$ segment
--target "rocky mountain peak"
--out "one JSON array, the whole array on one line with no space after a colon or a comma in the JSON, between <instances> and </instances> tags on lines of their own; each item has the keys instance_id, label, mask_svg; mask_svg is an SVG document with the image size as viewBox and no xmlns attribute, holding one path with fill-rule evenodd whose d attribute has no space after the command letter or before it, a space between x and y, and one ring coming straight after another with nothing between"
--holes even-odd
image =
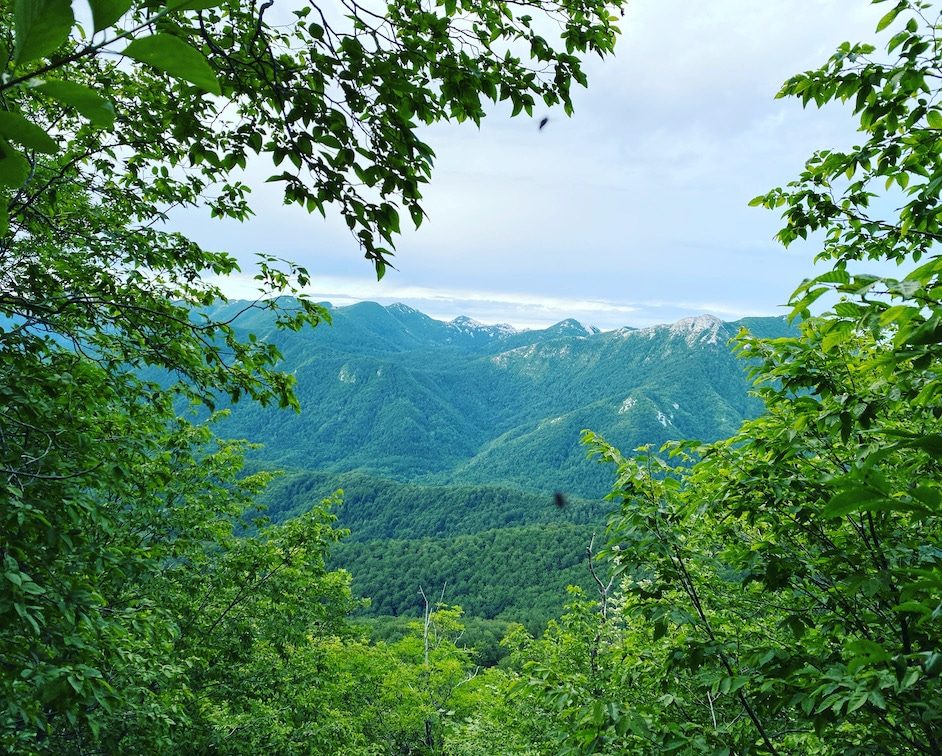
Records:
<instances>
[{"instance_id":1,"label":"rocky mountain peak","mask_svg":"<svg viewBox=\"0 0 942 756\"><path fill-rule=\"evenodd\" d=\"M670 335L683 337L690 346L696 343L707 344L717 344L720 340L719 330L724 327L723 321L713 315L705 314L681 319L670 326Z\"/></svg>"}]
</instances>

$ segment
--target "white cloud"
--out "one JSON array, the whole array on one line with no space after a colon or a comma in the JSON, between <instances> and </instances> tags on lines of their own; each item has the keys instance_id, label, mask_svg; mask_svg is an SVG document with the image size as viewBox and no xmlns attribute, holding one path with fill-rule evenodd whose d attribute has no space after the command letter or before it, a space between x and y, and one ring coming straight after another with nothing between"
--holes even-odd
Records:
<instances>
[{"instance_id":1,"label":"white cloud","mask_svg":"<svg viewBox=\"0 0 942 756\"><path fill-rule=\"evenodd\" d=\"M228 249L245 261L254 251L268 251L304 263L327 295L327 281L344 281L332 293L387 302L405 298L441 315L463 312L482 320L538 324L570 315L603 326L660 322L706 311L728 318L755 312L774 313L798 283L812 271L813 242L784 253L773 240L779 221L775 213L747 208L748 199L795 176L813 149L851 143L856 137L852 121L841 107L803 110L799 103L773 98L783 79L823 62L843 39L867 39L883 9L853 0L710 0L632 0L621 24L624 31L615 59L588 62L590 89L576 92L576 117L569 119L555 113L543 131L531 119L510 119L502 106L477 129L470 125L439 124L422 132L439 156L424 202L430 218L418 232L407 231L398 245L397 266L380 285L362 284L371 272L342 223L283 206L273 186L256 183L257 216L247 224L208 223L201 217L181 216L176 220L208 247Z\"/></svg>"},{"instance_id":2,"label":"white cloud","mask_svg":"<svg viewBox=\"0 0 942 756\"><path fill-rule=\"evenodd\" d=\"M605 329L619 328L627 324L641 326L672 322L682 317L709 313L730 321L749 315L777 314L766 308L714 302L656 300L618 301L599 299L578 299L540 295L525 292L397 286L360 278L322 277L304 292L313 299L343 306L363 301L374 301L387 305L400 301L437 319L450 320L463 314L484 323L508 323L518 328L544 328L568 317ZM249 276L241 275L215 281L232 298L255 298L257 290L255 283Z\"/></svg>"}]
</instances>

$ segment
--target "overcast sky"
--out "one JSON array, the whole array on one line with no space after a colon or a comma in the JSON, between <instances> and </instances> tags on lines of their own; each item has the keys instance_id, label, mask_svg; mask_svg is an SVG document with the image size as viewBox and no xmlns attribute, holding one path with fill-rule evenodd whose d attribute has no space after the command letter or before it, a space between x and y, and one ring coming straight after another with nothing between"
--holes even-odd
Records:
<instances>
[{"instance_id":1,"label":"overcast sky","mask_svg":"<svg viewBox=\"0 0 942 756\"><path fill-rule=\"evenodd\" d=\"M310 293L340 305L368 298L386 304L400 300L442 320L465 314L487 323L508 322L520 327L542 327L570 316L602 328L668 322L683 316L710 313L729 320L752 314L782 314L781 304L811 269L812 244L782 250L773 239L779 220L774 212L746 207L750 198L794 178L813 149L854 144L853 120L840 108L803 110L798 102L773 99L781 83L792 74L822 64L842 40L867 40L885 8L860 0L634 0L627 9L615 57L588 63L589 89L576 91L574 117L538 110L535 119L513 118L500 107L478 129L470 124L440 124L423 132L439 157L424 199L429 218L418 232L407 232L398 243L396 266L380 283L340 222L282 206L274 184L255 188L256 217L247 224L179 218L180 227L210 248L225 249L246 260L257 250L288 257L306 265L316 280ZM225 286L235 296L250 291L235 280ZM539 132L536 119L545 114L551 121Z\"/></svg>"}]
</instances>

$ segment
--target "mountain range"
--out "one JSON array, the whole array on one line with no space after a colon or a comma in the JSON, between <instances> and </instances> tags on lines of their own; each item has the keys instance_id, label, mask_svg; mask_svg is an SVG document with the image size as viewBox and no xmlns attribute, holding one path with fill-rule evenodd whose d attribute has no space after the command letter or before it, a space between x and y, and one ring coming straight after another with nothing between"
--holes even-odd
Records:
<instances>
[{"instance_id":1,"label":"mountain range","mask_svg":"<svg viewBox=\"0 0 942 756\"><path fill-rule=\"evenodd\" d=\"M742 327L762 336L781 336L791 331L783 318L749 318L730 323L706 315L643 329L626 328L605 332L569 319L542 330L520 331L505 325L484 325L463 317L444 323L399 303L386 307L368 302L331 309L333 324L297 332L276 331L269 313L254 311L236 320L236 326L276 343L284 356L283 368L296 374L301 415L240 404L222 427L222 432L264 444L259 459L289 468L335 473L361 472L410 483L459 484L505 484L531 491L560 491L594 498L606 493L611 473L587 462L579 441L581 429L591 428L624 450L677 438L715 439L732 433L745 418L759 411L759 403L749 395L745 364L733 355L728 343ZM227 305L234 313L245 304L236 302Z\"/></svg>"},{"instance_id":2,"label":"mountain range","mask_svg":"<svg viewBox=\"0 0 942 756\"><path fill-rule=\"evenodd\" d=\"M463 316L443 323L400 303L387 307L370 302L330 308L333 324L296 332L278 331L269 312L251 310L235 319L234 327L276 344L284 356L283 368L295 374L302 414L238 404L219 429L223 434L262 443L251 464L287 470L262 497L270 518L280 521L303 511L341 487L345 492L338 522L350 535L334 549L333 563L350 571L355 594L371 598L370 614L412 616L420 609L418 586L437 592L447 587L446 598L482 620L521 621L536 633L562 608L567 583L593 589L585 562L588 543L602 541L613 470L589 461L579 441L582 428L594 430L625 451L675 438L715 439L729 434L762 407L750 394L746 363L734 355L729 342L744 327L757 336L776 337L793 333L783 318L749 318L730 323L705 315L651 328L606 331L567 319L546 329L521 331L505 325L483 325ZM211 314L228 320L246 306L235 301Z\"/></svg>"}]
</instances>

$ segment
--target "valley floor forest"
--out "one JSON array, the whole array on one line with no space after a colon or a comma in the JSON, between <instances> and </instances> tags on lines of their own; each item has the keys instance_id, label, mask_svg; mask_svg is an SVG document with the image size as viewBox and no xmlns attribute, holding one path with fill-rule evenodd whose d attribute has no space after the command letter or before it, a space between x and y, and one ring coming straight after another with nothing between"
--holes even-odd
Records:
<instances>
[{"instance_id":1,"label":"valley floor forest","mask_svg":"<svg viewBox=\"0 0 942 756\"><path fill-rule=\"evenodd\" d=\"M817 151L794 180L753 200L782 215L781 244L812 237L828 271L797 286L790 305L794 333L763 338L743 332L734 346L750 370L759 412L721 440L619 450L591 429L582 440L611 476L606 529L589 530L578 518L529 525L526 547L537 550L577 532L581 587L571 588L564 613L541 628L468 616L437 586L425 585L421 617L393 623L361 619L349 572L333 567L331 552L362 549L336 525L342 495L305 501L306 486L252 461L250 445L216 432L244 406L276 406L303 414L294 374L279 369L279 341L242 333L234 319L261 311L283 330L328 329L331 310L304 297L310 274L300 265L263 255L257 261L258 298L232 313L215 281L239 268L229 253L205 249L163 224L173 207L201 206L210 216L249 220L254 210L244 167L268 165L287 202L344 219L358 248L382 278L404 220L423 223L422 188L432 175L434 152L420 137L420 124L482 120L490 103L508 102L515 115L558 104L571 112L570 87L586 84L581 59L614 50L623 0L390 0L389 4L297 2L289 14L270 0L88 0L85 16L67 0L2 0L0 12L0 750L7 753L538 754L942 754L942 327L942 19L931 1L880 0L879 46L845 43L818 69L794 75L778 93L815 107L845 102L860 131L853 149ZM498 531L469 549L500 548ZM258 504L292 514L267 520ZM423 556L406 548L400 565ZM480 499L498 512L500 495Z\"/></svg>"}]
</instances>

